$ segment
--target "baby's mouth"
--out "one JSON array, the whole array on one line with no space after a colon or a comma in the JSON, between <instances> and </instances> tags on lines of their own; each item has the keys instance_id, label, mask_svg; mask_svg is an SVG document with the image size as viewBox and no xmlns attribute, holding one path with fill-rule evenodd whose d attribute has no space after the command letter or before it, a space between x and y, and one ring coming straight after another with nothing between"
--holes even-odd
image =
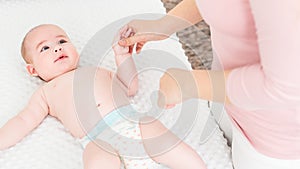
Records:
<instances>
[{"instance_id":1,"label":"baby's mouth","mask_svg":"<svg viewBox=\"0 0 300 169\"><path fill-rule=\"evenodd\" d=\"M63 55L59 57L54 61L54 63L58 61L69 57L67 56Z\"/></svg>"}]
</instances>

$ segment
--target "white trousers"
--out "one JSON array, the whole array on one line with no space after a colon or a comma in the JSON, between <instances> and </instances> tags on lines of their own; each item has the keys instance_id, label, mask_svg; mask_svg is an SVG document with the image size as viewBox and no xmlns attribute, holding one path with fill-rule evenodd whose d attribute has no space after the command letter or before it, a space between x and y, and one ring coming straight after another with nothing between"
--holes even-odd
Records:
<instances>
[{"instance_id":1,"label":"white trousers","mask_svg":"<svg viewBox=\"0 0 300 169\"><path fill-rule=\"evenodd\" d=\"M234 126L232 126L233 134L232 151L232 155L234 167L236 169L300 169L300 159L298 160L285 160L273 158L267 156L260 153L256 151L243 134Z\"/></svg>"}]
</instances>

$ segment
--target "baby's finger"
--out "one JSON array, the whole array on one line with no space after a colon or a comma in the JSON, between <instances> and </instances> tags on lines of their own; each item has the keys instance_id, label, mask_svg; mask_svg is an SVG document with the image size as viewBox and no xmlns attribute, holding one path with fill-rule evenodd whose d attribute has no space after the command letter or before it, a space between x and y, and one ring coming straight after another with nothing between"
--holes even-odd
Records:
<instances>
[{"instance_id":1,"label":"baby's finger","mask_svg":"<svg viewBox=\"0 0 300 169\"><path fill-rule=\"evenodd\" d=\"M135 45L130 45L129 48L129 53L132 54L133 52L133 48L134 50ZM130 37L134 35L135 33L132 31L129 36Z\"/></svg>"},{"instance_id":2,"label":"baby's finger","mask_svg":"<svg viewBox=\"0 0 300 169\"><path fill-rule=\"evenodd\" d=\"M125 32L123 37L125 38L129 37L132 33L132 28L130 28Z\"/></svg>"},{"instance_id":3,"label":"baby's finger","mask_svg":"<svg viewBox=\"0 0 300 169\"><path fill-rule=\"evenodd\" d=\"M124 26L120 29L119 30L120 35L123 35L124 31L125 33L127 29L128 31L129 26L127 25Z\"/></svg>"}]
</instances>

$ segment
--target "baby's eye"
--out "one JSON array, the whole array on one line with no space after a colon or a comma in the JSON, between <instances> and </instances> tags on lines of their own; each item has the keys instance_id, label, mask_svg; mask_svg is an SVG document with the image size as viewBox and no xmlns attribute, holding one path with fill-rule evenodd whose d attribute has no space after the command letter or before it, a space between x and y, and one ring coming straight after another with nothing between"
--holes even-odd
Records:
<instances>
[{"instance_id":1,"label":"baby's eye","mask_svg":"<svg viewBox=\"0 0 300 169\"><path fill-rule=\"evenodd\" d=\"M62 39L60 41L59 39L59 44L62 44L68 42L66 40Z\"/></svg>"},{"instance_id":2,"label":"baby's eye","mask_svg":"<svg viewBox=\"0 0 300 169\"><path fill-rule=\"evenodd\" d=\"M40 52L42 52L48 50L50 48L48 46L44 46L42 47Z\"/></svg>"}]
</instances>

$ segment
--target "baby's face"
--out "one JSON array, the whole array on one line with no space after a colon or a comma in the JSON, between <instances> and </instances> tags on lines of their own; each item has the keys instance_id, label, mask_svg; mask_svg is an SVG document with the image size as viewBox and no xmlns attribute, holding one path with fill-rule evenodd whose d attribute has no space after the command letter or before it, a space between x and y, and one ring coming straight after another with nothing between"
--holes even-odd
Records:
<instances>
[{"instance_id":1,"label":"baby's face","mask_svg":"<svg viewBox=\"0 0 300 169\"><path fill-rule=\"evenodd\" d=\"M74 69L78 66L79 56L75 48L66 34L62 29L54 25L43 25L36 28L30 32L27 36L25 43L27 55L31 57L32 63L27 65L27 69L30 74L34 75L39 76L46 81L49 81L58 76Z\"/></svg>"}]
</instances>

